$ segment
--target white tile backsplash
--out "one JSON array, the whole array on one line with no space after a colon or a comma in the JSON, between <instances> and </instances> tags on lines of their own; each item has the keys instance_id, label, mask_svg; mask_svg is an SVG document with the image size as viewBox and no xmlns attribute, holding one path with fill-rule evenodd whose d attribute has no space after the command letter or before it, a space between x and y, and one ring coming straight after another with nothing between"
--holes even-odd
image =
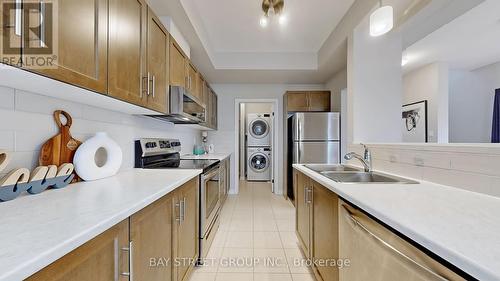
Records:
<instances>
[{"instance_id":1,"label":"white tile backsplash","mask_svg":"<svg viewBox=\"0 0 500 281\"><path fill-rule=\"evenodd\" d=\"M500 197L500 150L500 146L486 145L474 147L473 145L464 145L462 150L459 145L440 146L404 145L394 145L386 144L380 145L374 144L369 146L372 152L373 162L374 169L413 178L437 183L495 196ZM350 145L349 151L363 152L362 146L357 145ZM351 164L358 165L358 161L352 161Z\"/></svg>"},{"instance_id":2,"label":"white tile backsplash","mask_svg":"<svg viewBox=\"0 0 500 281\"><path fill-rule=\"evenodd\" d=\"M9 88L0 86L0 108L13 109L15 105L15 93L14 89Z\"/></svg>"},{"instance_id":3,"label":"white tile backsplash","mask_svg":"<svg viewBox=\"0 0 500 281\"><path fill-rule=\"evenodd\" d=\"M0 148L5 149L12 152L12 160L5 170L0 172L0 177L15 168L25 167L32 169L37 165L39 152L43 143L59 132L53 117L53 111L60 109L67 111L73 118L73 125L71 131L74 138L84 141L93 136L96 132L105 131L121 146L123 153L122 171L133 168L134 162L134 140L145 137L179 138L183 145L183 153L192 153L192 149L195 142L200 142L200 134L197 130L184 126L180 126L143 116L135 116L45 96L4 87L0 87Z\"/></svg>"}]
</instances>

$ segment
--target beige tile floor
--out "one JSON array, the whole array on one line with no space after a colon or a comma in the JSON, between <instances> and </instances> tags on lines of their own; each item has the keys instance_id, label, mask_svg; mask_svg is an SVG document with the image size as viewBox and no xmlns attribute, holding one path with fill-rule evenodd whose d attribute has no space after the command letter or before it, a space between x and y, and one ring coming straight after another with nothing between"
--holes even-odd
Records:
<instances>
[{"instance_id":1,"label":"beige tile floor","mask_svg":"<svg viewBox=\"0 0 500 281\"><path fill-rule=\"evenodd\" d=\"M206 265L195 269L190 281L293 281L311 281L315 280L308 267L297 265L297 261L303 259L294 230L295 226L295 213L293 205L281 196L272 194L270 183L258 183L242 181L240 185L240 191L238 195L229 196L221 212L221 224L208 255Z\"/></svg>"}]
</instances>

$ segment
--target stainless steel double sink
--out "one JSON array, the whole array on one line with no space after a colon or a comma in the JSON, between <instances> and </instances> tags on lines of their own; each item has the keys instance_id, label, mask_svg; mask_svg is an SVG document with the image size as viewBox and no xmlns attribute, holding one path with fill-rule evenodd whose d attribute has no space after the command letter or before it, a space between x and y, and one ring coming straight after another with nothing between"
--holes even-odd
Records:
<instances>
[{"instance_id":1,"label":"stainless steel double sink","mask_svg":"<svg viewBox=\"0 0 500 281\"><path fill-rule=\"evenodd\" d=\"M310 164L304 166L334 181L342 183L361 183L366 184L366 183L389 184L418 184L418 182L404 178L385 174L377 172L365 172L358 168L350 166L342 165L316 164Z\"/></svg>"}]
</instances>

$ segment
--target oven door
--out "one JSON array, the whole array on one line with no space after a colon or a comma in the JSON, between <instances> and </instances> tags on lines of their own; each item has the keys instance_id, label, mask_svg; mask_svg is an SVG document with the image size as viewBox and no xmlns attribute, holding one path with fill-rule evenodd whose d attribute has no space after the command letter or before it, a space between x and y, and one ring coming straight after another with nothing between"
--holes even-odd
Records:
<instances>
[{"instance_id":1,"label":"oven door","mask_svg":"<svg viewBox=\"0 0 500 281\"><path fill-rule=\"evenodd\" d=\"M219 165L213 169L209 171L201 176L200 196L201 200L201 205L200 230L201 238L205 237L206 233L210 228L218 212L220 207L221 192L220 169Z\"/></svg>"}]
</instances>

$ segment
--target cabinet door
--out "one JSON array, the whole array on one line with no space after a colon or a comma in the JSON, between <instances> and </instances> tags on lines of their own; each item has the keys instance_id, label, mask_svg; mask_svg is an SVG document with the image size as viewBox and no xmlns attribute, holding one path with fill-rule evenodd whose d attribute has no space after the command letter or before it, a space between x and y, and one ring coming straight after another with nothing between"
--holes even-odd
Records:
<instances>
[{"instance_id":1,"label":"cabinet door","mask_svg":"<svg viewBox=\"0 0 500 281\"><path fill-rule=\"evenodd\" d=\"M170 48L169 52L170 62L170 85L174 86L187 87L186 64L186 59L181 49L172 37L170 37Z\"/></svg>"},{"instance_id":2,"label":"cabinet door","mask_svg":"<svg viewBox=\"0 0 500 281\"><path fill-rule=\"evenodd\" d=\"M289 112L294 112L309 111L308 96L307 92L288 92L287 95L287 108Z\"/></svg>"},{"instance_id":3,"label":"cabinet door","mask_svg":"<svg viewBox=\"0 0 500 281\"><path fill-rule=\"evenodd\" d=\"M296 170L294 170L295 183L297 184L296 205L296 233L299 241L302 247L304 252L309 259L310 256L310 230L311 226L310 221L311 214L310 207L310 182L309 178Z\"/></svg>"},{"instance_id":4,"label":"cabinet door","mask_svg":"<svg viewBox=\"0 0 500 281\"><path fill-rule=\"evenodd\" d=\"M326 112L330 111L331 93L328 91L317 91L313 92L309 92L308 95L308 101L309 107L308 111Z\"/></svg>"},{"instance_id":5,"label":"cabinet door","mask_svg":"<svg viewBox=\"0 0 500 281\"><path fill-rule=\"evenodd\" d=\"M215 130L217 130L218 126L218 97L213 91L212 93L212 107L211 112L212 122L212 128Z\"/></svg>"},{"instance_id":6,"label":"cabinet door","mask_svg":"<svg viewBox=\"0 0 500 281\"><path fill-rule=\"evenodd\" d=\"M57 15L57 30L58 34L54 37L53 44L57 44L57 59L53 68L36 69L34 71L51 78L82 87L91 90L105 94L107 91L108 73L107 64L108 8L108 4L106 0L65 0L57 2L57 10L50 13L46 12L43 16L47 18L53 15ZM39 38L43 36L31 36L29 40L30 44L44 44ZM40 23L41 32L46 29L43 28L44 22L51 22L46 20ZM42 5L43 1L37 1Z\"/></svg>"},{"instance_id":7,"label":"cabinet door","mask_svg":"<svg viewBox=\"0 0 500 281\"><path fill-rule=\"evenodd\" d=\"M130 236L133 246L133 274L136 280L153 280L163 281L172 280L172 222L172 196L167 195L130 217ZM150 259L155 258L154 266L150 266Z\"/></svg>"},{"instance_id":8,"label":"cabinet door","mask_svg":"<svg viewBox=\"0 0 500 281\"><path fill-rule=\"evenodd\" d=\"M205 105L207 105L207 98L209 90L207 82L202 78L201 83L201 102Z\"/></svg>"},{"instance_id":9,"label":"cabinet door","mask_svg":"<svg viewBox=\"0 0 500 281\"><path fill-rule=\"evenodd\" d=\"M146 106L146 95L144 91L147 82L144 78L145 67L146 39L146 28L147 6L144 0L109 0L109 88L109 95L122 100L138 105Z\"/></svg>"},{"instance_id":10,"label":"cabinet door","mask_svg":"<svg viewBox=\"0 0 500 281\"><path fill-rule=\"evenodd\" d=\"M187 62L186 66L186 70L187 82L188 84L187 88L191 94L192 95L197 98L198 98L197 94L197 72L193 65L191 63Z\"/></svg>"},{"instance_id":11,"label":"cabinet door","mask_svg":"<svg viewBox=\"0 0 500 281\"><path fill-rule=\"evenodd\" d=\"M205 98L205 105L206 111L205 122L203 125L208 128L212 128L212 98L212 93L211 89L210 89L207 84L207 90Z\"/></svg>"},{"instance_id":12,"label":"cabinet door","mask_svg":"<svg viewBox=\"0 0 500 281\"><path fill-rule=\"evenodd\" d=\"M168 33L158 18L154 14L150 8L148 13L147 44L147 65L149 81L149 91L147 99L147 107L154 110L164 113L167 113L168 105L168 93L169 89L168 85L169 81L168 67L169 59L168 53L169 45L169 37Z\"/></svg>"},{"instance_id":13,"label":"cabinet door","mask_svg":"<svg viewBox=\"0 0 500 281\"><path fill-rule=\"evenodd\" d=\"M181 220L178 225L177 246L177 256L179 263L176 268L177 272L176 276L178 281L184 280L188 280L191 271L198 257L198 248L199 238L198 233L199 227L198 220L199 222L198 213L199 208L198 205L198 196L199 184L198 179L194 179L184 185L178 194L178 199L181 205Z\"/></svg>"},{"instance_id":14,"label":"cabinet door","mask_svg":"<svg viewBox=\"0 0 500 281\"><path fill-rule=\"evenodd\" d=\"M313 182L313 223L312 256L314 260L318 260L329 261L338 259L338 196L316 182ZM338 281L338 268L327 264L317 263L319 265L316 269L323 280L334 281Z\"/></svg>"},{"instance_id":15,"label":"cabinet door","mask_svg":"<svg viewBox=\"0 0 500 281\"><path fill-rule=\"evenodd\" d=\"M32 281L52 280L55 281L91 281L128 280L128 277L120 274L123 272L129 272L128 265L128 253L120 249L129 247L129 227L127 219L91 240L25 280Z\"/></svg>"}]
</instances>

